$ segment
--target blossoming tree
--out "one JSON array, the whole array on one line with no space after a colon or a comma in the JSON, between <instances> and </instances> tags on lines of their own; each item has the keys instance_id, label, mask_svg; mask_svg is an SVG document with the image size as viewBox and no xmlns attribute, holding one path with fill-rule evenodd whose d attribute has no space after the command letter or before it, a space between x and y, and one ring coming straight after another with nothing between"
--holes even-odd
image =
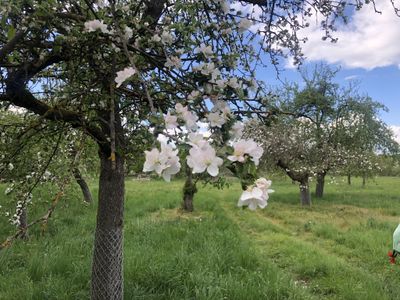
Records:
<instances>
[{"instance_id":1,"label":"blossoming tree","mask_svg":"<svg viewBox=\"0 0 400 300\"><path fill-rule=\"evenodd\" d=\"M367 174L376 168L374 159L377 152L396 153L397 149L393 136L386 124L379 119L378 114L384 106L368 97L358 95L355 87L343 88L333 82L335 72L324 66L316 69L311 77L304 76L304 87L300 89L297 83L288 85L278 92L276 98L275 109L280 117L272 120L269 127L260 122L251 122L246 129L246 136L252 137L262 145L266 154L263 158L266 165L279 167L293 180L299 182L300 188L301 204L306 205L311 205L311 200L309 188L309 179L316 178L316 197L323 197L325 178L327 171L340 173L345 169L357 174Z\"/></svg>"},{"instance_id":2,"label":"blossoming tree","mask_svg":"<svg viewBox=\"0 0 400 300\"><path fill-rule=\"evenodd\" d=\"M210 103L216 100L228 102L235 115L255 110L259 93L255 79L255 65L262 63L265 52L277 64L277 56L290 53L298 62L301 58L300 47L301 41L296 34L299 29L308 26L307 19L315 12L323 16L322 26L328 39L334 39L330 33L337 18L343 17L348 3L344 1L311 1L307 6L301 1L268 1L252 0L233 2L222 0L136 1L120 0L44 1L0 0L0 101L5 108L11 104L25 109L38 117L38 121L45 119L53 122L66 123L90 136L98 144L100 163L99 196L92 273L92 299L123 299L122 256L124 181L124 160L128 136L126 128L134 128L131 123L133 119L154 128L154 134L160 131L159 126L162 116L180 102L187 127L194 125L196 117L221 125L222 110L210 111ZM160 152L161 158L169 161L167 168L156 168L155 163L145 165L168 178L178 167L173 149L165 144ZM221 161L207 145L189 151L201 153L209 173L214 174ZM187 163L196 172L205 168L199 160L188 159ZM355 7L362 7L361 1L354 1ZM159 155L154 150L149 158ZM173 116L169 117L169 123L173 123Z\"/></svg>"}]
</instances>

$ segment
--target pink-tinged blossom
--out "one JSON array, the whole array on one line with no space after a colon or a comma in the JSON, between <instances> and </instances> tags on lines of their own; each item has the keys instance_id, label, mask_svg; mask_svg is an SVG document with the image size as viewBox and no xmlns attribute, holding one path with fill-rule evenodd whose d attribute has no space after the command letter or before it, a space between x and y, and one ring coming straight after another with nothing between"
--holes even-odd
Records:
<instances>
[{"instance_id":1,"label":"pink-tinged blossom","mask_svg":"<svg viewBox=\"0 0 400 300\"><path fill-rule=\"evenodd\" d=\"M212 56L214 54L211 46L209 44L208 46L203 43L201 43L200 46L195 49L195 53L201 53L206 56Z\"/></svg>"},{"instance_id":2,"label":"pink-tinged blossom","mask_svg":"<svg viewBox=\"0 0 400 300\"><path fill-rule=\"evenodd\" d=\"M246 18L244 18L239 22L238 27L238 31L242 33L243 32L249 29L253 24L254 23L250 20Z\"/></svg>"},{"instance_id":3,"label":"pink-tinged blossom","mask_svg":"<svg viewBox=\"0 0 400 300\"><path fill-rule=\"evenodd\" d=\"M179 57L175 56L170 56L172 57L167 57L166 62L164 65L168 68L177 68L177 69L181 68L182 64L181 63L181 59Z\"/></svg>"},{"instance_id":4,"label":"pink-tinged blossom","mask_svg":"<svg viewBox=\"0 0 400 300\"><path fill-rule=\"evenodd\" d=\"M219 171L219 167L223 164L223 160L215 155L216 153L213 147L207 143L201 147L192 147L189 152L190 156L187 156L187 165L191 168L193 173L202 173L206 171L210 175L214 177L218 175Z\"/></svg>"},{"instance_id":5,"label":"pink-tinged blossom","mask_svg":"<svg viewBox=\"0 0 400 300\"><path fill-rule=\"evenodd\" d=\"M152 36L151 41L152 41L157 43L161 41L161 37L157 34L156 34Z\"/></svg>"},{"instance_id":6,"label":"pink-tinged blossom","mask_svg":"<svg viewBox=\"0 0 400 300\"><path fill-rule=\"evenodd\" d=\"M201 65L201 73L204 75L209 75L214 72L216 68L214 63L212 62L210 63L205 63Z\"/></svg>"},{"instance_id":7,"label":"pink-tinged blossom","mask_svg":"<svg viewBox=\"0 0 400 300\"><path fill-rule=\"evenodd\" d=\"M225 118L221 113L217 112L212 112L208 114L207 115L207 119L209 122L211 127L216 127L221 128L223 124L227 123Z\"/></svg>"},{"instance_id":8,"label":"pink-tinged blossom","mask_svg":"<svg viewBox=\"0 0 400 300\"><path fill-rule=\"evenodd\" d=\"M189 141L186 143L193 147L197 147L202 148L209 144L208 143L205 139L204 141L204 136L200 133L191 132L188 136Z\"/></svg>"},{"instance_id":9,"label":"pink-tinged blossom","mask_svg":"<svg viewBox=\"0 0 400 300\"><path fill-rule=\"evenodd\" d=\"M262 209L266 207L268 203L269 194L275 192L269 188L273 182L264 178L260 178L255 181L255 185L248 187L246 191L243 192L238 202L238 207L248 206L250 210L256 210L257 206Z\"/></svg>"},{"instance_id":10,"label":"pink-tinged blossom","mask_svg":"<svg viewBox=\"0 0 400 300\"><path fill-rule=\"evenodd\" d=\"M272 185L272 181L262 177L258 179L255 182L256 187L261 189L263 191L263 195L266 200L270 199L269 198L269 194L274 192L274 190L268 188Z\"/></svg>"},{"instance_id":11,"label":"pink-tinged blossom","mask_svg":"<svg viewBox=\"0 0 400 300\"><path fill-rule=\"evenodd\" d=\"M218 79L220 80L216 80L215 83L216 84L218 88L223 89L225 88L227 84L226 80L222 79Z\"/></svg>"},{"instance_id":12,"label":"pink-tinged blossom","mask_svg":"<svg viewBox=\"0 0 400 300\"><path fill-rule=\"evenodd\" d=\"M231 132L229 132L233 140L234 139L239 139L241 138L243 134L244 126L242 122L238 121L236 122L235 122L230 131Z\"/></svg>"},{"instance_id":13,"label":"pink-tinged blossom","mask_svg":"<svg viewBox=\"0 0 400 300\"><path fill-rule=\"evenodd\" d=\"M230 5L228 1L226 0L220 0L218 1L221 7L222 11L226 14L228 14L230 11Z\"/></svg>"},{"instance_id":14,"label":"pink-tinged blossom","mask_svg":"<svg viewBox=\"0 0 400 300\"><path fill-rule=\"evenodd\" d=\"M246 155L250 156L254 163L257 165L259 164L259 160L261 157L263 153L263 151L262 147L258 146L256 142L253 141L255 140L250 139L248 140L240 140L234 143L233 144L234 151L233 155L229 156L228 157L229 160L233 162L237 161L240 162L244 162L246 157L244 156Z\"/></svg>"},{"instance_id":15,"label":"pink-tinged blossom","mask_svg":"<svg viewBox=\"0 0 400 300\"><path fill-rule=\"evenodd\" d=\"M262 209L266 207L268 203L264 196L263 192L260 188L256 187L249 187L245 192L244 190L238 202L238 207L248 206L249 209L254 211L255 210L259 207Z\"/></svg>"},{"instance_id":16,"label":"pink-tinged blossom","mask_svg":"<svg viewBox=\"0 0 400 300\"><path fill-rule=\"evenodd\" d=\"M155 171L158 175L163 177L165 181L170 181L171 175L177 174L179 171L181 166L178 155L178 150L174 150L172 146L164 143L161 143L161 151L155 148L150 151L145 151L146 158L143 169L144 172L148 172Z\"/></svg>"},{"instance_id":17,"label":"pink-tinged blossom","mask_svg":"<svg viewBox=\"0 0 400 300\"><path fill-rule=\"evenodd\" d=\"M175 109L178 114L183 114L188 111L187 107L182 105L181 103L177 103L175 106Z\"/></svg>"},{"instance_id":18,"label":"pink-tinged blossom","mask_svg":"<svg viewBox=\"0 0 400 300\"><path fill-rule=\"evenodd\" d=\"M235 77L231 78L230 78L227 83L227 85L234 89L236 89L240 87L240 85L237 78Z\"/></svg>"},{"instance_id":19,"label":"pink-tinged blossom","mask_svg":"<svg viewBox=\"0 0 400 300\"><path fill-rule=\"evenodd\" d=\"M231 110L227 102L219 100L215 100L214 102L213 100L214 105L212 109L212 112L221 112L224 117L225 118L227 119L231 113Z\"/></svg>"},{"instance_id":20,"label":"pink-tinged blossom","mask_svg":"<svg viewBox=\"0 0 400 300\"><path fill-rule=\"evenodd\" d=\"M201 94L199 91L195 90L193 91L189 94L187 98L189 99L187 100L194 100L198 98Z\"/></svg>"},{"instance_id":21,"label":"pink-tinged blossom","mask_svg":"<svg viewBox=\"0 0 400 300\"><path fill-rule=\"evenodd\" d=\"M92 32L98 30L106 34L111 33L107 28L107 25L101 20L92 20L84 23L85 31Z\"/></svg>"},{"instance_id":22,"label":"pink-tinged blossom","mask_svg":"<svg viewBox=\"0 0 400 300\"><path fill-rule=\"evenodd\" d=\"M161 35L161 42L165 45L169 45L173 43L174 41L174 37L171 33L167 31L163 31Z\"/></svg>"},{"instance_id":23,"label":"pink-tinged blossom","mask_svg":"<svg viewBox=\"0 0 400 300\"><path fill-rule=\"evenodd\" d=\"M197 125L198 117L194 114L189 111L187 111L182 114L182 118L185 122L185 124L186 128L190 131L197 131L198 127Z\"/></svg>"},{"instance_id":24,"label":"pink-tinged blossom","mask_svg":"<svg viewBox=\"0 0 400 300\"><path fill-rule=\"evenodd\" d=\"M197 124L198 118L196 115L189 111L187 106L183 106L182 104L178 103L175 105L175 109L181 119L184 120L186 128L190 131L196 131L198 128Z\"/></svg>"},{"instance_id":25,"label":"pink-tinged blossom","mask_svg":"<svg viewBox=\"0 0 400 300\"><path fill-rule=\"evenodd\" d=\"M124 69L123 70L116 73L117 77L116 76L115 81L117 84L117 88L127 79L132 76L136 73L136 71L135 69L131 67L128 67Z\"/></svg>"},{"instance_id":26,"label":"pink-tinged blossom","mask_svg":"<svg viewBox=\"0 0 400 300\"><path fill-rule=\"evenodd\" d=\"M164 115L164 120L166 129L173 129L177 128L178 125L177 120L177 116L171 115L169 111L165 117Z\"/></svg>"}]
</instances>

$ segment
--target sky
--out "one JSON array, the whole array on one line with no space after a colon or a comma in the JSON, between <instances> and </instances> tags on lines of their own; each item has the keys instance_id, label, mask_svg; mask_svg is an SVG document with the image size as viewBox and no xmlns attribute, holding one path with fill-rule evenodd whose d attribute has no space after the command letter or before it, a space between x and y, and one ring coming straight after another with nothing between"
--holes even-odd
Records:
<instances>
[{"instance_id":1,"label":"sky","mask_svg":"<svg viewBox=\"0 0 400 300\"><path fill-rule=\"evenodd\" d=\"M346 25L340 25L334 35L339 40L335 44L322 40L323 33L314 19L310 27L301 31L298 36L307 36L308 42L302 46L306 59L303 65L310 68L317 63L324 62L333 67L341 68L336 77L336 82L342 85L346 85L352 80L358 81L360 94L367 94L377 101L382 102L390 111L386 113L382 112L380 117L390 126L397 136L398 143L400 140L400 16L396 16L389 0L376 0L377 8L382 14L375 13L372 6L366 7L354 13ZM300 77L289 59L283 63L284 70L279 74L282 80L298 81ZM273 67L261 70L258 74L267 84L279 84Z\"/></svg>"}]
</instances>

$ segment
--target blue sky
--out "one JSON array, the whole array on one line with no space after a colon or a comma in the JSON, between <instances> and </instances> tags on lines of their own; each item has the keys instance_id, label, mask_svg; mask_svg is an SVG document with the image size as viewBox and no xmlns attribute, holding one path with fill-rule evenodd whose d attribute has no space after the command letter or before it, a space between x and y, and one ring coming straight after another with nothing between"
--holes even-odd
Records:
<instances>
[{"instance_id":1,"label":"blue sky","mask_svg":"<svg viewBox=\"0 0 400 300\"><path fill-rule=\"evenodd\" d=\"M388 125L395 125L400 127L400 69L396 66L390 66L388 67L381 67L370 70L366 70L361 68L341 69L337 74L335 81L341 85L344 86L348 85L350 80L356 80L359 84L359 92L362 94L366 93L374 99L374 100L384 104L389 110L389 112L382 112L381 117ZM267 70L259 71L258 75L268 84L275 85L279 85L280 83L276 76L275 69L271 67ZM296 69L289 68L280 73L280 79L282 80L286 79L290 81L300 81L301 79ZM305 63L305 67L312 67L314 63ZM337 67L337 64L332 64L331 67Z\"/></svg>"},{"instance_id":2,"label":"blue sky","mask_svg":"<svg viewBox=\"0 0 400 300\"><path fill-rule=\"evenodd\" d=\"M400 17L395 15L393 8L389 0L375 0L376 6L381 14L376 13L371 5L364 6L361 10L354 13L350 18L348 24L339 24L333 35L339 39L335 44L322 40L323 33L319 25L319 18L314 16L309 20L311 26L298 32L299 37L307 37L308 41L301 47L306 58L304 66L309 67L316 63L323 62L333 67L341 67L335 80L342 85L347 85L350 79L359 81L359 92L367 94L377 101L381 102L389 109L389 113L382 112L381 117L391 127L400 143ZM285 69L280 75L281 80L299 81L300 77L289 59L282 64ZM278 85L280 81L276 80L276 73L273 67L258 71L258 75L269 85Z\"/></svg>"}]
</instances>

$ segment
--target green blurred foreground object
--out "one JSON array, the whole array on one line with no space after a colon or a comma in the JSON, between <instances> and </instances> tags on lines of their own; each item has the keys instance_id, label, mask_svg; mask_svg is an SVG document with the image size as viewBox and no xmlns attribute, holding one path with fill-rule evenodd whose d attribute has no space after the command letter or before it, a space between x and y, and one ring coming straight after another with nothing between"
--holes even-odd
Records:
<instances>
[{"instance_id":1,"label":"green blurred foreground object","mask_svg":"<svg viewBox=\"0 0 400 300\"><path fill-rule=\"evenodd\" d=\"M393 250L397 252L398 253L400 253L400 224L399 224L394 232L393 237Z\"/></svg>"},{"instance_id":2,"label":"green blurred foreground object","mask_svg":"<svg viewBox=\"0 0 400 300\"><path fill-rule=\"evenodd\" d=\"M399 224L393 234L393 251L389 251L388 254L388 255L390 258L390 262L391 264L395 264L395 258L400 252L400 224Z\"/></svg>"}]
</instances>

